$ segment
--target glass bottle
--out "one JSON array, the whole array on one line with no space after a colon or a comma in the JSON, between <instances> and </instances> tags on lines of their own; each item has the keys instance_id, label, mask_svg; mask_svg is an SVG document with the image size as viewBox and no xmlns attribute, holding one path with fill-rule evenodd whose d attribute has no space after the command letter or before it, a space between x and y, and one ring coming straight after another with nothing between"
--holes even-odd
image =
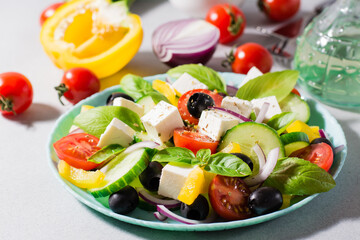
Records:
<instances>
[{"instance_id":1,"label":"glass bottle","mask_svg":"<svg viewBox=\"0 0 360 240\"><path fill-rule=\"evenodd\" d=\"M300 73L299 83L302 88L315 98L324 103L335 107L360 110L360 0L338 0L326 9L307 26L302 36L298 38L298 43L294 61L294 66Z\"/></svg>"}]
</instances>

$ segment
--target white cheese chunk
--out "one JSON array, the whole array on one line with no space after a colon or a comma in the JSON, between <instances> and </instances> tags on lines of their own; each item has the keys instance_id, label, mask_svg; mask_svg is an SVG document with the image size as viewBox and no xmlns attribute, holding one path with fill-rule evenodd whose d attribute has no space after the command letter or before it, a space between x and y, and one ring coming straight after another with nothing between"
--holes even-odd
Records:
<instances>
[{"instance_id":1,"label":"white cheese chunk","mask_svg":"<svg viewBox=\"0 0 360 240\"><path fill-rule=\"evenodd\" d=\"M97 146L101 148L111 144L118 144L124 147L128 147L133 140L133 136L135 133L135 131L123 122L117 118L113 118L113 119L107 127L103 134L100 137L100 138L99 142Z\"/></svg>"},{"instance_id":2,"label":"white cheese chunk","mask_svg":"<svg viewBox=\"0 0 360 240\"><path fill-rule=\"evenodd\" d=\"M188 91L195 89L208 89L208 87L204 84L200 82L200 81L193 77L189 74L185 72L185 73L180 76L172 85L172 87L176 89L180 94L183 94L187 92Z\"/></svg>"},{"instance_id":3,"label":"white cheese chunk","mask_svg":"<svg viewBox=\"0 0 360 240\"><path fill-rule=\"evenodd\" d=\"M186 181L186 180L191 172L197 167L197 165L193 166L185 167L174 166L170 164L167 164L162 170L160 181L159 185L158 194L163 196L175 199L177 199L180 192Z\"/></svg>"},{"instance_id":4,"label":"white cheese chunk","mask_svg":"<svg viewBox=\"0 0 360 240\"><path fill-rule=\"evenodd\" d=\"M209 110L207 111L203 111L200 117L198 126L200 133L202 133L208 136L212 139L216 141L219 141L221 137L225 134L227 130L235 126L239 123L239 119L236 118L229 114L216 110Z\"/></svg>"},{"instance_id":5,"label":"white cheese chunk","mask_svg":"<svg viewBox=\"0 0 360 240\"><path fill-rule=\"evenodd\" d=\"M243 81L239 84L238 88L239 88L249 81L250 80L258 77L264 74L259 70L259 69L254 66L254 67L251 68L248 72Z\"/></svg>"},{"instance_id":6,"label":"white cheese chunk","mask_svg":"<svg viewBox=\"0 0 360 240\"><path fill-rule=\"evenodd\" d=\"M282 112L277 100L275 96L271 96L267 97L258 99L253 99L251 102L253 106L253 110L257 116L259 112L264 103L266 102L270 103L269 108L265 115L264 122L268 121L270 118L277 114L279 114Z\"/></svg>"},{"instance_id":7,"label":"white cheese chunk","mask_svg":"<svg viewBox=\"0 0 360 240\"><path fill-rule=\"evenodd\" d=\"M230 110L239 114L247 118L249 118L252 111L252 105L250 101L240 99L236 97L232 97L226 96L227 97L223 98L221 105L221 107L225 109Z\"/></svg>"},{"instance_id":8,"label":"white cheese chunk","mask_svg":"<svg viewBox=\"0 0 360 240\"><path fill-rule=\"evenodd\" d=\"M113 100L113 106L119 106L127 108L133 111L139 115L141 117L142 115L143 117L144 111L143 107L139 104L135 103L134 102L129 100L122 97L118 97Z\"/></svg>"},{"instance_id":9,"label":"white cheese chunk","mask_svg":"<svg viewBox=\"0 0 360 240\"><path fill-rule=\"evenodd\" d=\"M173 136L173 132L175 128L179 128L184 126L184 125L177 107L174 106L164 101L160 101L157 105L141 118L141 122L142 121L147 132L153 139L155 141L161 144L169 140Z\"/></svg>"}]
</instances>

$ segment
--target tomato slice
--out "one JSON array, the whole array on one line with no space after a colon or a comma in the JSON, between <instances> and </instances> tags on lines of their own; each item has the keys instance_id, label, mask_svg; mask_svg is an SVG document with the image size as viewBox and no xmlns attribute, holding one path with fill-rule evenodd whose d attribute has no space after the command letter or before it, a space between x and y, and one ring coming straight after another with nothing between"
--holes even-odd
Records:
<instances>
[{"instance_id":1,"label":"tomato slice","mask_svg":"<svg viewBox=\"0 0 360 240\"><path fill-rule=\"evenodd\" d=\"M187 105L189 98L195 93L204 93L210 96L214 100L216 108L217 107L221 107L221 104L223 97L217 93L209 90L203 89L195 89L189 91L185 93L179 98L178 105L178 109L183 120L188 123L191 124L198 124L199 119L191 115L188 110Z\"/></svg>"},{"instance_id":2,"label":"tomato slice","mask_svg":"<svg viewBox=\"0 0 360 240\"><path fill-rule=\"evenodd\" d=\"M301 97L301 96L299 92L296 88L293 88L293 90L291 92Z\"/></svg>"},{"instance_id":3,"label":"tomato slice","mask_svg":"<svg viewBox=\"0 0 360 240\"><path fill-rule=\"evenodd\" d=\"M69 165L80 169L89 170L93 169L99 165L95 163L86 161L88 158L96 152L102 148L96 146L100 140L96 137L86 133L77 133L75 134L67 135L59 140L53 144L55 151L59 159L63 160L69 164Z\"/></svg>"},{"instance_id":4,"label":"tomato slice","mask_svg":"<svg viewBox=\"0 0 360 240\"><path fill-rule=\"evenodd\" d=\"M252 216L252 214L248 206L249 196L251 192L245 183L241 178L237 177L229 177L218 175L213 178L213 179L210 185L209 190L209 196L210 202L215 212L223 218L229 220L239 220L248 218Z\"/></svg>"},{"instance_id":5,"label":"tomato slice","mask_svg":"<svg viewBox=\"0 0 360 240\"><path fill-rule=\"evenodd\" d=\"M316 144L312 144L304 148L298 150L292 153L291 153L289 157L297 157L311 162L317 165L327 171L331 168L333 161L333 152L332 147L325 143L318 143Z\"/></svg>"},{"instance_id":6,"label":"tomato slice","mask_svg":"<svg viewBox=\"0 0 360 240\"><path fill-rule=\"evenodd\" d=\"M174 130L174 143L176 147L182 147L191 150L195 155L199 149L210 149L212 154L216 153L217 145L218 147L219 142L213 140L209 137L190 128L185 127L183 128L178 128Z\"/></svg>"}]
</instances>

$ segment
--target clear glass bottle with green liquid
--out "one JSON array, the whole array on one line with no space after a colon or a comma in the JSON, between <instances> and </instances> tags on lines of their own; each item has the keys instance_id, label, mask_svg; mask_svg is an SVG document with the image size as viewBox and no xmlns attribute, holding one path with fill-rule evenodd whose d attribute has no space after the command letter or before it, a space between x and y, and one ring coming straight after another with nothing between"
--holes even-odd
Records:
<instances>
[{"instance_id":1,"label":"clear glass bottle with green liquid","mask_svg":"<svg viewBox=\"0 0 360 240\"><path fill-rule=\"evenodd\" d=\"M294 61L294 68L300 71L300 78L298 82L302 88L315 98L326 104L336 107L349 109L360 110L360 0L338 0L326 9L307 26L302 36L298 38L298 43Z\"/></svg>"}]
</instances>

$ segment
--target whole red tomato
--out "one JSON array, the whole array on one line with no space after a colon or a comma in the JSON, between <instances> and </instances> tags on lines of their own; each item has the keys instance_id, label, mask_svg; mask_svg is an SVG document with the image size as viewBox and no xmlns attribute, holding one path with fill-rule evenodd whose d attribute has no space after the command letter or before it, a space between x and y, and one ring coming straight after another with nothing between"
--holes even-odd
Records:
<instances>
[{"instance_id":1,"label":"whole red tomato","mask_svg":"<svg viewBox=\"0 0 360 240\"><path fill-rule=\"evenodd\" d=\"M55 10L60 7L60 6L64 4L64 2L58 2L60 3L55 3L49 6L44 10L43 11L41 14L40 19L40 25L42 26L45 21L54 14Z\"/></svg>"},{"instance_id":2,"label":"whole red tomato","mask_svg":"<svg viewBox=\"0 0 360 240\"><path fill-rule=\"evenodd\" d=\"M88 97L100 90L100 84L99 80L94 73L89 70L85 68L72 68L74 69L67 70L64 74L60 85L54 88L58 91L59 99L63 96L70 102L74 104L78 103L79 101Z\"/></svg>"},{"instance_id":3,"label":"whole red tomato","mask_svg":"<svg viewBox=\"0 0 360 240\"><path fill-rule=\"evenodd\" d=\"M23 75L19 73L13 72L0 73L0 112L4 115L10 115L19 114L23 112L31 106L33 98L33 91L32 86L29 80Z\"/></svg>"},{"instance_id":4,"label":"whole red tomato","mask_svg":"<svg viewBox=\"0 0 360 240\"><path fill-rule=\"evenodd\" d=\"M269 18L272 20L280 22L280 21L284 21L291 18L292 17L297 13L300 7L300 0L258 0L258 5L261 11L263 11L267 16Z\"/></svg>"},{"instance_id":5,"label":"whole red tomato","mask_svg":"<svg viewBox=\"0 0 360 240\"><path fill-rule=\"evenodd\" d=\"M272 57L269 51L264 47L256 43L247 43L238 47L235 52L235 54L232 50L228 56L227 55L228 59L223 62L224 67L231 65L232 71L236 73L246 74L253 66L257 67L262 73L266 73L270 71L273 63Z\"/></svg>"},{"instance_id":6,"label":"whole red tomato","mask_svg":"<svg viewBox=\"0 0 360 240\"><path fill-rule=\"evenodd\" d=\"M233 41L240 37L242 34L246 25L246 21L245 16L241 10L234 5L224 4L216 5L209 10L206 17L206 21L214 25L219 29L220 33L220 37L219 42L222 43L228 43Z\"/></svg>"}]
</instances>

